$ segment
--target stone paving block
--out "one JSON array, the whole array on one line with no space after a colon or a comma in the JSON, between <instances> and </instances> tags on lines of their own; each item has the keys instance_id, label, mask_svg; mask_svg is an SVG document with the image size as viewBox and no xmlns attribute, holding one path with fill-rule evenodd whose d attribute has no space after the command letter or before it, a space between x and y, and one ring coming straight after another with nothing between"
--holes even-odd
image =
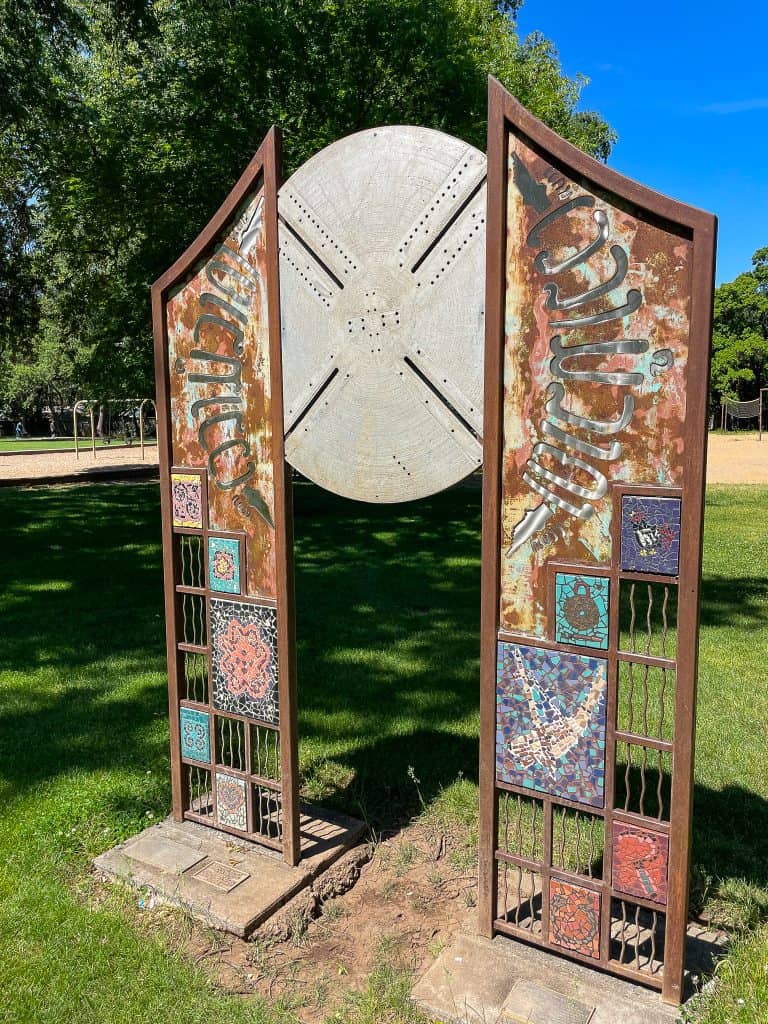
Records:
<instances>
[{"instance_id":1,"label":"stone paving block","mask_svg":"<svg viewBox=\"0 0 768 1024\"><path fill-rule=\"evenodd\" d=\"M136 888L149 888L161 900L184 909L194 917L212 926L245 938L359 840L366 827L356 819L314 808L303 807L300 820L302 859L297 867L289 867L277 852L194 822L176 822L168 818L94 859L95 869L107 877L121 879Z\"/></svg>"}]
</instances>

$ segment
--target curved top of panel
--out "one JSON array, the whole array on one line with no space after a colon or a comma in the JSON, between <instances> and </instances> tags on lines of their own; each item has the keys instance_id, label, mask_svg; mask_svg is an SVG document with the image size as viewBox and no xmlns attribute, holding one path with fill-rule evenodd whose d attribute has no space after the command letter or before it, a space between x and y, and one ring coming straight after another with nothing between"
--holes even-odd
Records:
<instances>
[{"instance_id":1,"label":"curved top of panel","mask_svg":"<svg viewBox=\"0 0 768 1024\"><path fill-rule=\"evenodd\" d=\"M583 177L591 186L610 191L615 196L657 216L697 232L715 231L717 218L712 214L676 200L643 185L600 162L561 137L537 118L510 94L493 76L489 76L489 119L501 115L523 135L553 163L562 163L566 173Z\"/></svg>"},{"instance_id":2,"label":"curved top of panel","mask_svg":"<svg viewBox=\"0 0 768 1024\"><path fill-rule=\"evenodd\" d=\"M237 182L214 215L182 254L151 286L153 296L161 296L183 280L219 238L225 230L262 175L270 177L274 187L276 183L277 166L280 162L280 133L273 125Z\"/></svg>"}]
</instances>

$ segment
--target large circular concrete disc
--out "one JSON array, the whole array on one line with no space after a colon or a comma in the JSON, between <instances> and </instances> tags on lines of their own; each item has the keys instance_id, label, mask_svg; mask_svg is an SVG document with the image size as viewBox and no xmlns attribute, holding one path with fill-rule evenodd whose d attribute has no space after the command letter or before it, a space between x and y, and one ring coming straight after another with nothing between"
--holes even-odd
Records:
<instances>
[{"instance_id":1,"label":"large circular concrete disc","mask_svg":"<svg viewBox=\"0 0 768 1024\"><path fill-rule=\"evenodd\" d=\"M421 498L456 483L481 464L486 170L485 155L461 141L430 129L397 126L373 129L339 140L310 159L285 184L278 195L286 458L300 473L337 494L372 502L391 502Z\"/></svg>"}]
</instances>

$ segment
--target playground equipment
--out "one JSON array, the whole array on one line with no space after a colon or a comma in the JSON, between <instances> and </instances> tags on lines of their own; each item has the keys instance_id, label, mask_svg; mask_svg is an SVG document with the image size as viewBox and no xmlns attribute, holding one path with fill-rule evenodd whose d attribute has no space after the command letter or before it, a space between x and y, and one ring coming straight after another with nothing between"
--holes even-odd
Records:
<instances>
[{"instance_id":1,"label":"playground equipment","mask_svg":"<svg viewBox=\"0 0 768 1024\"><path fill-rule=\"evenodd\" d=\"M761 442L766 413L764 396L768 393L768 386L759 389L758 398L745 401L738 401L724 397L721 402L721 429L728 430L729 421L732 425L735 420L738 424L756 420L758 428L758 438Z\"/></svg>"},{"instance_id":2,"label":"playground equipment","mask_svg":"<svg viewBox=\"0 0 768 1024\"><path fill-rule=\"evenodd\" d=\"M112 414L113 407L117 406L132 411L138 407L137 413L141 458L145 460L145 449L144 408L149 403L155 411L155 421L157 421L157 407L154 398L102 399L82 399L77 401L73 408L74 451L77 459L79 459L79 450L78 414L81 409L88 409L91 431L91 448L94 459L96 458L97 440L95 413L95 408L100 407L106 408L107 418L107 437L111 440Z\"/></svg>"}]
</instances>

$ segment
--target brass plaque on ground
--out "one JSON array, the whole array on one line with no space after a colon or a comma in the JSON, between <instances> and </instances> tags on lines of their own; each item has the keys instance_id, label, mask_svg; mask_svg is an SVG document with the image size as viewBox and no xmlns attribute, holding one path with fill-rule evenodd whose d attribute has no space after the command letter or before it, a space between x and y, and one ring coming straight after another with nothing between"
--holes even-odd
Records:
<instances>
[{"instance_id":1,"label":"brass plaque on ground","mask_svg":"<svg viewBox=\"0 0 768 1024\"><path fill-rule=\"evenodd\" d=\"M229 892L251 876L245 872L219 861L211 860L190 874L194 878L222 892Z\"/></svg>"},{"instance_id":2,"label":"brass plaque on ground","mask_svg":"<svg viewBox=\"0 0 768 1024\"><path fill-rule=\"evenodd\" d=\"M576 1000L527 981L520 981L513 988L502 1007L501 1020L505 1024L588 1024L595 1009Z\"/></svg>"}]
</instances>

